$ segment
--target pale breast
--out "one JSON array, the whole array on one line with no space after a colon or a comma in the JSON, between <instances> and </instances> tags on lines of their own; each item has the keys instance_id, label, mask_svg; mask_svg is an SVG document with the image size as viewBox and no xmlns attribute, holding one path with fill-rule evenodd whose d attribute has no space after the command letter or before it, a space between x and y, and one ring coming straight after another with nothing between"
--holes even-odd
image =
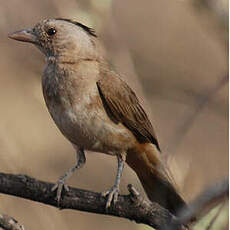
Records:
<instances>
[{"instance_id":1,"label":"pale breast","mask_svg":"<svg viewBox=\"0 0 230 230\"><path fill-rule=\"evenodd\" d=\"M124 151L128 149L132 143L132 140L135 139L130 131L121 124L116 124L112 121L109 118L105 112L99 100L99 95L95 94L97 89L96 86L94 90L89 94L79 95L79 102L70 107L64 105L66 102L66 98L61 98L62 104L58 106L50 108L50 112L55 122L63 134L73 143L85 149L94 151L105 152L111 154L116 154L117 152Z\"/></svg>"},{"instance_id":2,"label":"pale breast","mask_svg":"<svg viewBox=\"0 0 230 230\"><path fill-rule=\"evenodd\" d=\"M48 109L57 126L67 139L68 139L74 144L85 149L89 150L102 152L110 154L115 154L118 152L125 151L134 144L135 138L131 132L121 124L115 124L108 116L105 111L95 82L92 82L85 85L78 79L78 83L65 81L63 74L62 79L53 76L53 80L49 79L43 80L46 82L43 88L44 95Z\"/></svg>"}]
</instances>

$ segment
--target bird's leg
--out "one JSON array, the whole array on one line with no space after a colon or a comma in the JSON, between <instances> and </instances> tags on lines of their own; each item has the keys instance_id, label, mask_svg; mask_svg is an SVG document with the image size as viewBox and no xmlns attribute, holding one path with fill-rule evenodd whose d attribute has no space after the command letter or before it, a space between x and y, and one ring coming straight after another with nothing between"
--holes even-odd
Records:
<instances>
[{"instance_id":1,"label":"bird's leg","mask_svg":"<svg viewBox=\"0 0 230 230\"><path fill-rule=\"evenodd\" d=\"M108 196L106 204L106 211L111 206L112 200L114 204L117 202L118 198L119 191L119 187L120 181L124 166L125 158L125 154L123 155L117 155L117 159L118 165L117 173L114 185L113 186L111 189L102 193L102 196Z\"/></svg>"},{"instance_id":2,"label":"bird's leg","mask_svg":"<svg viewBox=\"0 0 230 230\"><path fill-rule=\"evenodd\" d=\"M80 168L85 164L86 160L85 153L84 155L84 150L75 146L74 146L76 149L76 157L77 159L75 165L67 171L64 175L60 177L56 184L52 187L52 191L53 191L57 190L56 199L59 205L61 197L61 195L63 188L63 186L66 191L69 191L69 189L67 185L65 185L66 180L70 178L74 172L75 170Z\"/></svg>"}]
</instances>

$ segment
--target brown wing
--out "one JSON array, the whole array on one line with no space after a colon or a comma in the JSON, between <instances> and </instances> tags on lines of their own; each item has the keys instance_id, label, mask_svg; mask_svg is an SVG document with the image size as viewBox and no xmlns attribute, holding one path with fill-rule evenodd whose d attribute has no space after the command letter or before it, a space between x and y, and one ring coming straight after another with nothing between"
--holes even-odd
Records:
<instances>
[{"instance_id":1,"label":"brown wing","mask_svg":"<svg viewBox=\"0 0 230 230\"><path fill-rule=\"evenodd\" d=\"M114 74L114 75L110 72L106 72L108 73L103 73L103 77L97 82L97 86L105 109L109 117L116 123L123 123L135 136L140 143L151 143L155 144L159 151L160 151L159 145L151 123L148 118L144 110L141 106L135 94L129 86L123 81Z\"/></svg>"}]
</instances>

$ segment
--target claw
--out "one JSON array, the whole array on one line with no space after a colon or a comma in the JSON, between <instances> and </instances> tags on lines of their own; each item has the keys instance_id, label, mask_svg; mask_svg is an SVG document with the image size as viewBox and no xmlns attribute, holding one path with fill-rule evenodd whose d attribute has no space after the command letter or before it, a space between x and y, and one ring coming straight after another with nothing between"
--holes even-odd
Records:
<instances>
[{"instance_id":1,"label":"claw","mask_svg":"<svg viewBox=\"0 0 230 230\"><path fill-rule=\"evenodd\" d=\"M108 196L106 203L106 207L105 208L107 212L110 207L111 207L112 201L114 205L115 205L118 199L119 192L119 188L117 186L113 186L110 190L103 192L102 195L104 197Z\"/></svg>"},{"instance_id":2,"label":"claw","mask_svg":"<svg viewBox=\"0 0 230 230\"><path fill-rule=\"evenodd\" d=\"M58 206L60 206L61 195L63 190L67 191L67 192L69 191L69 187L66 185L62 179L60 179L51 189L52 192L56 190L57 190L56 197L55 199L57 200Z\"/></svg>"}]
</instances>

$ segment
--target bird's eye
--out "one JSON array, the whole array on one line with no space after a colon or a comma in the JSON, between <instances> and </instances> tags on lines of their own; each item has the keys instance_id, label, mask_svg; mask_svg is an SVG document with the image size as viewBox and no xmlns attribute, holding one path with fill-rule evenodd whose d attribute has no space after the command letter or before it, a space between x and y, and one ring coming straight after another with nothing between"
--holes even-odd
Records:
<instances>
[{"instance_id":1,"label":"bird's eye","mask_svg":"<svg viewBox=\"0 0 230 230\"><path fill-rule=\"evenodd\" d=\"M56 33L56 29L54 28L50 28L47 30L47 34L50 36L54 35Z\"/></svg>"}]
</instances>

